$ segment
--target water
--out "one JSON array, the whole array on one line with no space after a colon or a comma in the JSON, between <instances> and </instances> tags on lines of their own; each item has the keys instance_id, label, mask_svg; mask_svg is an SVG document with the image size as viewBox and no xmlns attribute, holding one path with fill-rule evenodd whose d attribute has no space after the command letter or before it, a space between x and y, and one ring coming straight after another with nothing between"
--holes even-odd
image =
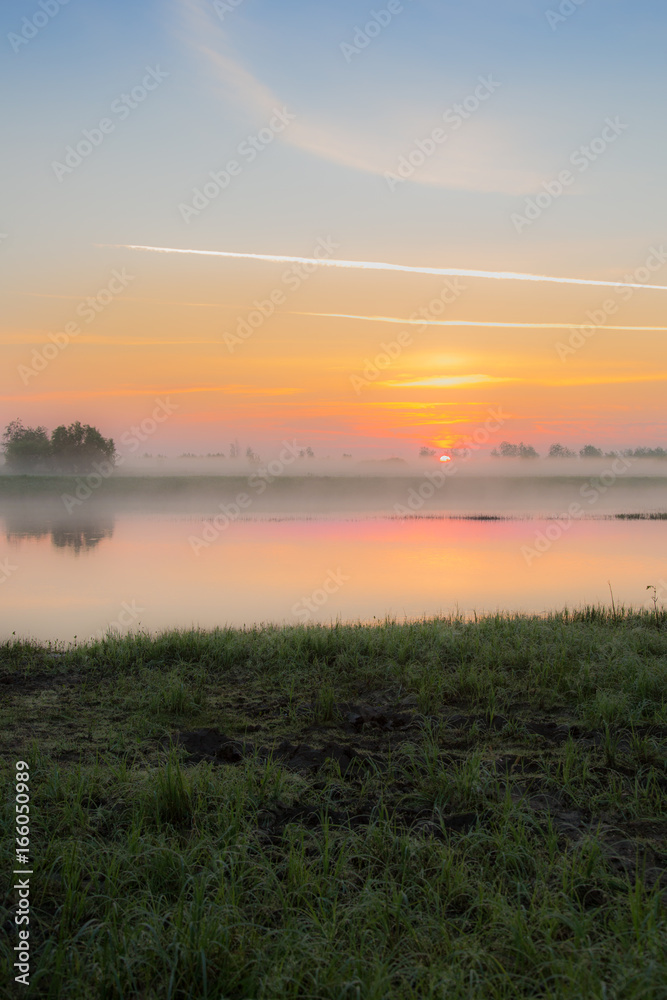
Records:
<instances>
[{"instance_id":1,"label":"water","mask_svg":"<svg viewBox=\"0 0 667 1000\"><path fill-rule=\"evenodd\" d=\"M381 620L388 615L401 619L457 612L468 615L505 610L538 613L590 603L610 603L610 580L616 602L651 607L647 584L654 584L667 595L665 552L666 521L577 520L571 522L540 556L535 553L535 539L554 523L538 520L491 521L381 518L302 520L247 520L233 522L196 553L191 538L200 537L207 522L192 516L122 514L75 527L28 528L4 523L0 554L0 638L17 636L69 642L103 634L110 628L120 631L280 623Z\"/></svg>"}]
</instances>

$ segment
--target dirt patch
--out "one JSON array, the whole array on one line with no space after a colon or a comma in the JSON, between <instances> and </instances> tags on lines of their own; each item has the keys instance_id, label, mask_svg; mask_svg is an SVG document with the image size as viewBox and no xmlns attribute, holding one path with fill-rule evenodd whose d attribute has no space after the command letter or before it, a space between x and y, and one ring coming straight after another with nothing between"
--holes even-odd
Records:
<instances>
[{"instance_id":1,"label":"dirt patch","mask_svg":"<svg viewBox=\"0 0 667 1000\"><path fill-rule=\"evenodd\" d=\"M387 707L376 707L369 705L355 705L347 703L342 703L335 706L336 712L345 720L343 728L350 732L357 732L377 730L385 732L403 731L414 726L418 718L415 713L410 712L393 710Z\"/></svg>"},{"instance_id":2,"label":"dirt patch","mask_svg":"<svg viewBox=\"0 0 667 1000\"><path fill-rule=\"evenodd\" d=\"M293 744L285 739L274 748L258 747L249 742L239 742L214 729L202 729L189 732L176 733L162 741L163 747L170 743L184 748L193 764L202 761L208 761L214 764L239 764L243 759L254 758L265 760L272 758L283 763L292 770L306 774L315 774L330 760L337 763L342 775L346 775L354 759L361 763L362 759L354 747L330 741L320 748L303 743Z\"/></svg>"},{"instance_id":3,"label":"dirt patch","mask_svg":"<svg viewBox=\"0 0 667 1000\"><path fill-rule=\"evenodd\" d=\"M46 690L62 691L68 689L78 688L86 679L83 674L70 672L62 674L48 672L24 674L17 672L0 674L0 694L7 696L23 696Z\"/></svg>"},{"instance_id":4,"label":"dirt patch","mask_svg":"<svg viewBox=\"0 0 667 1000\"><path fill-rule=\"evenodd\" d=\"M554 784L564 743L571 737L590 758L589 772L602 789L612 774L632 783L643 779L631 757L609 761L602 754L610 735L619 755L631 751L630 729L588 729L574 721L570 724L510 710L509 716L447 711L428 716L418 713L414 699L391 705L385 691L374 703L336 702L328 722L312 722L313 705L302 705L286 732L285 700L244 702L245 733L262 731L256 742L231 736L216 728L176 732L160 742L163 749L173 744L186 751L186 765L206 761L218 766L233 766L251 759L262 761L272 759L310 780L307 793L297 803L274 802L262 809L257 819L257 836L269 845L277 845L291 824L317 831L326 825L351 829L387 819L399 833L445 839L494 822L500 801L506 792L533 814L539 827L553 826L563 849L576 848L589 836L600 836L609 865L623 878L640 873L646 884L666 884L667 820L660 816L638 820L586 811ZM473 750L482 751L484 769L495 778L497 791L487 793L487 808L456 810L455 799L441 807L404 772L396 771L396 749L413 743L413 761L419 769L425 728L436 721L443 770L460 768ZM383 775L382 793L373 798L363 797L361 778L368 774ZM581 884L578 891L583 907L602 905L599 887ZM633 732L660 740L667 726L636 726ZM662 784L665 779L652 774L652 781Z\"/></svg>"}]
</instances>

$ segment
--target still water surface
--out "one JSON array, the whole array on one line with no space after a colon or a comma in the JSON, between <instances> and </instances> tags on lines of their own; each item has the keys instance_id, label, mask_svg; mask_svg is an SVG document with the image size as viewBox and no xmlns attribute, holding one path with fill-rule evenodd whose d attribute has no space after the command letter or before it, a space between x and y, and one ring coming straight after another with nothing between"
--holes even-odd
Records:
<instances>
[{"instance_id":1,"label":"still water surface","mask_svg":"<svg viewBox=\"0 0 667 1000\"><path fill-rule=\"evenodd\" d=\"M508 610L536 613L590 603L610 603L609 580L617 603L651 606L646 584L655 584L667 598L667 521L575 520L542 555L530 557L521 548L534 548L536 536L551 523L538 520L490 521L367 518L356 520L250 520L234 522L206 547L193 551L192 536L201 536L205 522L192 518L127 514L78 530L12 530L0 522L0 564L0 638L20 636L46 641L83 641L112 629L120 631L281 623L382 620L387 615L400 619L460 611L463 615Z\"/></svg>"}]
</instances>

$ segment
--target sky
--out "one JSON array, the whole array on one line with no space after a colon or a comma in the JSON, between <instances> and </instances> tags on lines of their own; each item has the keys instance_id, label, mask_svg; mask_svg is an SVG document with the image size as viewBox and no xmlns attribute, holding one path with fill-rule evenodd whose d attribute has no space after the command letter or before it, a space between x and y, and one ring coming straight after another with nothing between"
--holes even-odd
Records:
<instances>
[{"instance_id":1,"label":"sky","mask_svg":"<svg viewBox=\"0 0 667 1000\"><path fill-rule=\"evenodd\" d=\"M667 12L656 0L630 5L619 0L404 0L322 3L257 0L117 0L9 0L0 10L4 140L0 232L0 421L53 427L80 419L119 441L134 426L145 427L145 451L154 454L226 452L234 439L270 460L285 440L312 447L318 456L411 456L422 447L453 448L494 426L484 445L523 440L544 453L555 440L576 448L590 442L608 448L665 444L664 382L667 375L667 234L664 228L664 58ZM470 270L576 279L589 285L459 274ZM331 266L335 260L402 265L409 270ZM156 252L135 247L223 252L232 256Z\"/></svg>"}]
</instances>

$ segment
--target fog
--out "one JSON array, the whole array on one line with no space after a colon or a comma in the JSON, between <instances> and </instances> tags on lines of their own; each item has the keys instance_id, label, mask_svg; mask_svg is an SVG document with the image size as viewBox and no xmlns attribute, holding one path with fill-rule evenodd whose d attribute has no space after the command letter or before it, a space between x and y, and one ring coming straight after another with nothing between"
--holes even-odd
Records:
<instances>
[{"instance_id":1,"label":"fog","mask_svg":"<svg viewBox=\"0 0 667 1000\"><path fill-rule=\"evenodd\" d=\"M53 543L83 551L113 532L114 517L125 514L156 515L232 522L257 518L456 516L580 518L633 514L648 515L667 512L667 461L614 457L594 459L498 459L474 455L440 463L437 456L409 460L300 459L282 460L279 451L273 459L251 463L246 460L217 458L128 459L111 473L82 475L64 480L45 477L23 479L3 473L0 494L0 511L8 541L51 533Z\"/></svg>"},{"instance_id":2,"label":"fog","mask_svg":"<svg viewBox=\"0 0 667 1000\"><path fill-rule=\"evenodd\" d=\"M645 477L667 478L667 460L626 457L620 454L592 459L568 458L547 459L498 458L472 452L466 455L443 451L432 457L342 458L293 458L283 446L261 452L263 456L253 463L244 458L235 459L203 456L155 457L123 457L114 472L114 476L222 476L247 478L264 470L273 471L280 463L279 477L351 477L355 479L424 476L436 470L445 470L449 476L455 467L457 475L501 479L509 478L544 479L599 476L604 473ZM440 453L452 458L447 462L440 461Z\"/></svg>"}]
</instances>

